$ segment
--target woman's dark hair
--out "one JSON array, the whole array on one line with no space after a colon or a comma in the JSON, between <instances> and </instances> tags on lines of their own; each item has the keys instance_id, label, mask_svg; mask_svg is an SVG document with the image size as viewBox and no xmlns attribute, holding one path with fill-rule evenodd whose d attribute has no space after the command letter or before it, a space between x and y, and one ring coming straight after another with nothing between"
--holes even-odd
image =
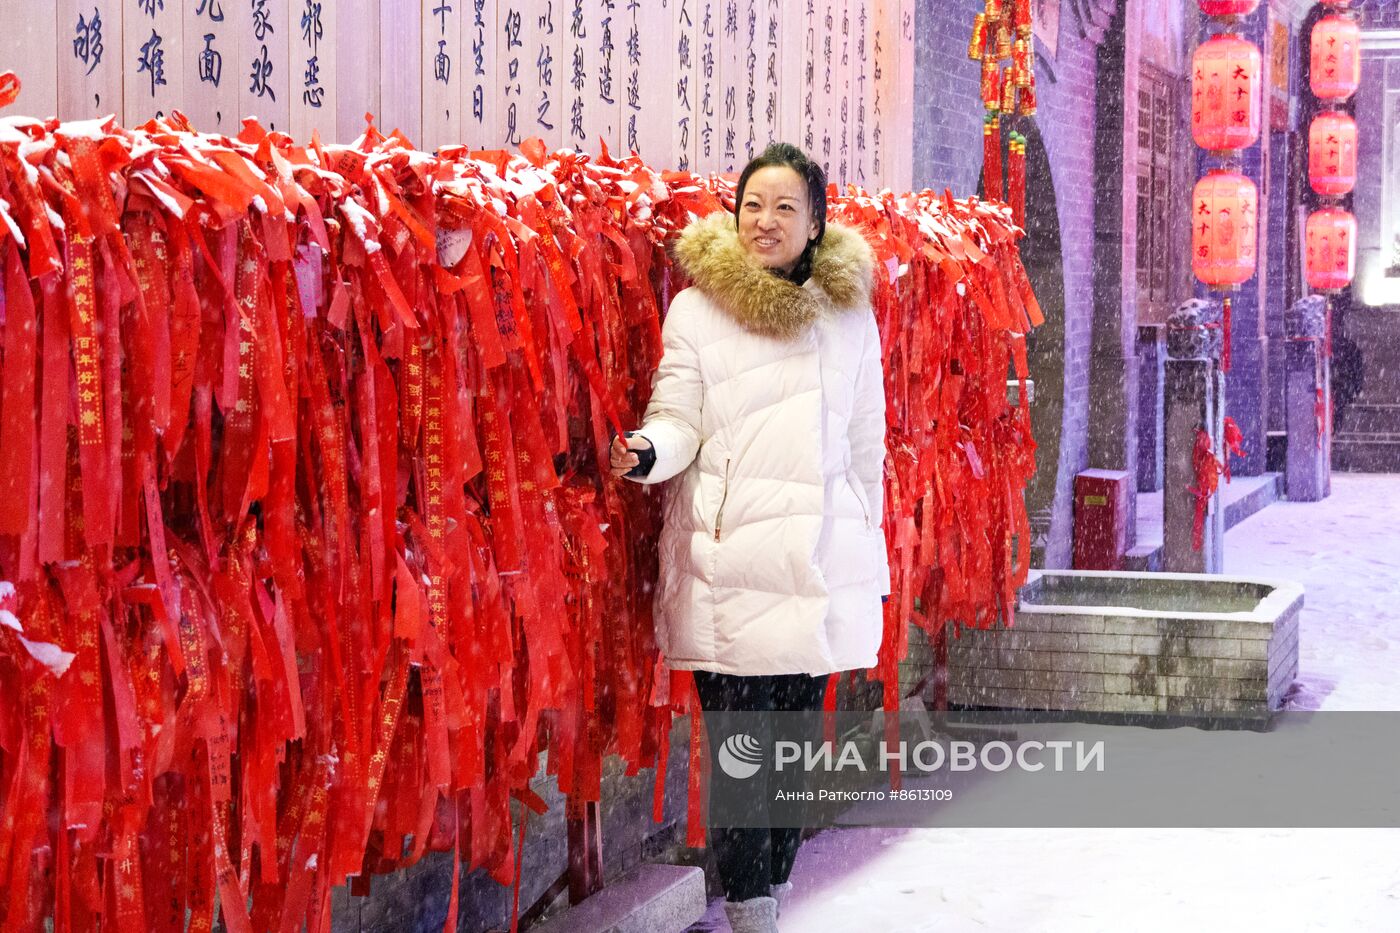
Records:
<instances>
[{"instance_id":1,"label":"woman's dark hair","mask_svg":"<svg viewBox=\"0 0 1400 933\"><path fill-rule=\"evenodd\" d=\"M783 142L774 142L746 165L739 177L736 193L735 208L736 228L747 182L754 173L763 168L782 166L793 170L806 183L812 216L817 225L817 235L807 245L788 278L799 286L810 276L812 257L825 232L827 205L827 184L824 168L797 147Z\"/></svg>"}]
</instances>

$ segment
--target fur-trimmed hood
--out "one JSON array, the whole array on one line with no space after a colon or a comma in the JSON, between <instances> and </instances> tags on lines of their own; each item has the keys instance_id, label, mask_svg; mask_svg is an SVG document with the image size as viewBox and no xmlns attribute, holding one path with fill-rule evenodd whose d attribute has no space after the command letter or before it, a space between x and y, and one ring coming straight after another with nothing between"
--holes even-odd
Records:
<instances>
[{"instance_id":1,"label":"fur-trimmed hood","mask_svg":"<svg viewBox=\"0 0 1400 933\"><path fill-rule=\"evenodd\" d=\"M804 333L823 311L823 300L814 292L771 273L743 249L732 214L722 210L693 221L681 234L674 251L680 266L696 287L741 325L752 333L788 341ZM824 295L831 310L842 312L868 307L874 265L873 252L864 237L853 228L828 221L822 241L813 254L810 282Z\"/></svg>"}]
</instances>

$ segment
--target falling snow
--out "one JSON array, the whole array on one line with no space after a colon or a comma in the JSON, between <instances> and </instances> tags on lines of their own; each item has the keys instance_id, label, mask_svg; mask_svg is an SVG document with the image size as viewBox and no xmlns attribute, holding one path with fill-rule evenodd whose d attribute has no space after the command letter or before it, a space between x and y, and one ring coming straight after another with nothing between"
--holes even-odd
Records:
<instances>
[{"instance_id":1,"label":"falling snow","mask_svg":"<svg viewBox=\"0 0 1400 933\"><path fill-rule=\"evenodd\" d=\"M782 933L1036 931L1334 930L1352 932L1400 929L1400 829L895 829L855 828L824 831L803 845L792 878L795 888L781 918ZM1288 697L1288 708L1310 710L1400 710L1400 532L1394 509L1379 506L1400 501L1400 476L1334 474L1331 497L1319 503L1275 503L1226 533L1227 574L1296 580L1305 586L1306 604L1301 624L1300 674ZM697 930L728 931L718 900Z\"/></svg>"}]
</instances>

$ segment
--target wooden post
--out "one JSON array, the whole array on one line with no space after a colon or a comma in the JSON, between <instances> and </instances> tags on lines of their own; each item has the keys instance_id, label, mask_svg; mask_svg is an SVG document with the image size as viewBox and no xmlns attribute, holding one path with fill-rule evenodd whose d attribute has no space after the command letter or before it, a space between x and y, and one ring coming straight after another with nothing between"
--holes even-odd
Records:
<instances>
[{"instance_id":1,"label":"wooden post","mask_svg":"<svg viewBox=\"0 0 1400 933\"><path fill-rule=\"evenodd\" d=\"M603 885L602 850L600 808L599 801L587 801L577 804L570 800L567 805L567 872L570 904L576 904L600 890Z\"/></svg>"}]
</instances>

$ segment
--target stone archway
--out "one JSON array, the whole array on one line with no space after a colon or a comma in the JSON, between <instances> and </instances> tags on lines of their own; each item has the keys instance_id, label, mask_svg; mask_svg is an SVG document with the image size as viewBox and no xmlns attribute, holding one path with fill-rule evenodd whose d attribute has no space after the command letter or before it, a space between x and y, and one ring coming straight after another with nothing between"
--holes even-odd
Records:
<instances>
[{"instance_id":1,"label":"stone archway","mask_svg":"<svg viewBox=\"0 0 1400 933\"><path fill-rule=\"evenodd\" d=\"M1050 160L1034 118L1017 128L1026 138L1026 174L1027 180L1026 235L1021 245L1022 261L1045 317L1045 323L1031 333L1027 342L1029 371L1035 387L1031 411L1032 426L1037 445L1037 469L1026 489L1026 502L1032 525L1033 539L1032 563L1036 566L1069 566L1072 466L1065 468L1061 439L1065 433L1066 313L1061 227Z\"/></svg>"},{"instance_id":2,"label":"stone archway","mask_svg":"<svg viewBox=\"0 0 1400 933\"><path fill-rule=\"evenodd\" d=\"M1064 434L1065 394L1064 258L1061 249L1060 220L1049 156L1034 117L1017 121L1015 129L1026 137L1026 234L1021 243L1021 260L1044 315L1044 323L1026 338L1026 360L1035 389L1030 407L1030 427L1036 439L1036 471L1026 485L1026 509L1030 517L1030 564L1034 567L1069 567L1070 559L1071 488L1075 465L1064 466L1064 458L1072 453L1059 443ZM986 199L986 187L979 171L976 194ZM1016 373L1007 373L1008 380L1014 380ZM1007 126L1001 136L1009 137Z\"/></svg>"},{"instance_id":3,"label":"stone archway","mask_svg":"<svg viewBox=\"0 0 1400 933\"><path fill-rule=\"evenodd\" d=\"M1019 121L1015 129L1026 137L1026 235L1021 244L1021 259L1046 321L1027 337L1028 369L1034 388L1031 410L1032 429L1037 445L1037 468L1026 488L1026 503L1032 530L1032 567L1068 567L1070 560L1071 489L1074 466L1064 470L1061 439L1065 432L1066 353L1065 296L1061 229L1050 160L1035 118ZM978 196L986 197L983 181L979 175Z\"/></svg>"}]
</instances>

